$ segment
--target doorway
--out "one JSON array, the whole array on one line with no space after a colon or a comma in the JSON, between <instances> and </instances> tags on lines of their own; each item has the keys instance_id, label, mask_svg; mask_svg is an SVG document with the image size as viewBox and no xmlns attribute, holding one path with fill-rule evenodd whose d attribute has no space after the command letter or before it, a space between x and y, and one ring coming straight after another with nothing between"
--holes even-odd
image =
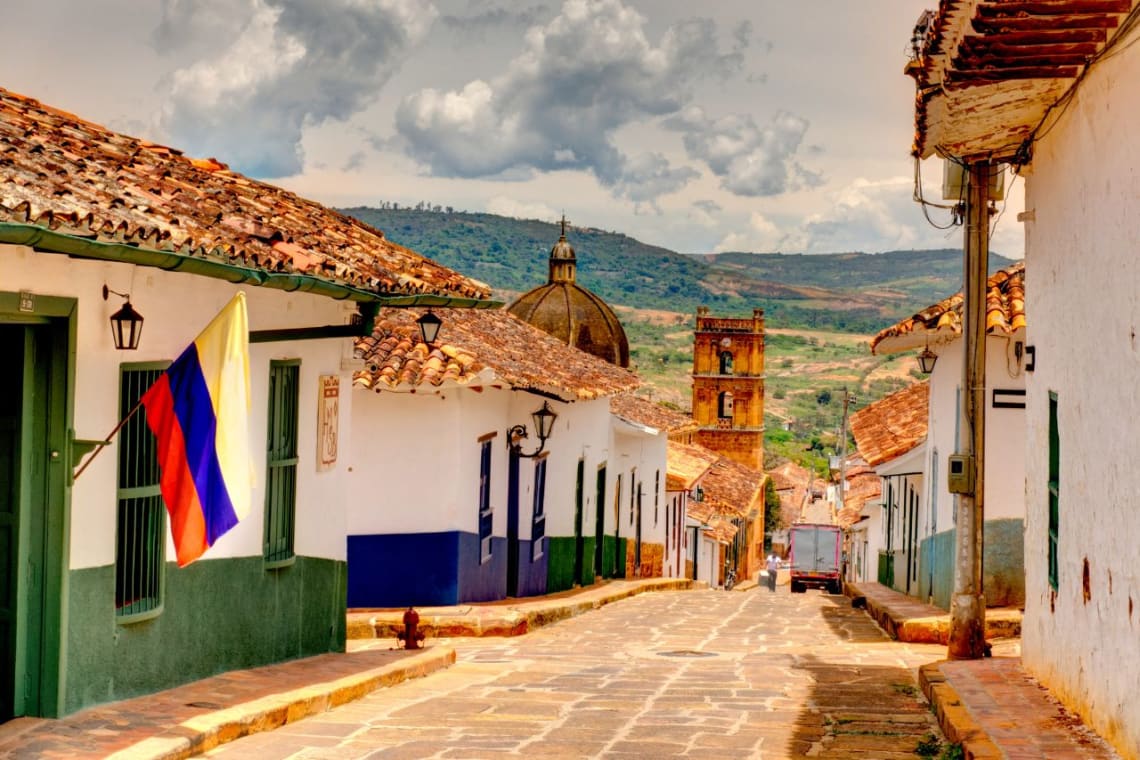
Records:
<instances>
[{"instance_id":1,"label":"doorway","mask_svg":"<svg viewBox=\"0 0 1140 760\"><path fill-rule=\"evenodd\" d=\"M593 571L595 575L603 575L603 568L605 529L606 479L606 465L602 464L598 469L596 479L596 495L595 502L596 508L594 560Z\"/></svg>"},{"instance_id":2,"label":"doorway","mask_svg":"<svg viewBox=\"0 0 1140 760\"><path fill-rule=\"evenodd\" d=\"M18 716L57 717L61 707L61 681L60 654L63 637L63 580L67 565L68 474L72 464L72 448L68 445L75 360L68 347L74 344L77 301L71 298L0 292L0 350L4 358L4 372L0 374L0 722Z\"/></svg>"},{"instance_id":3,"label":"doorway","mask_svg":"<svg viewBox=\"0 0 1140 760\"><path fill-rule=\"evenodd\" d=\"M0 355L6 357L6 370L0 374L0 558L0 702L0 722L19 715L42 715L41 696L45 654L45 573L47 556L48 432L49 403L51 395L49 329L45 324L0 324Z\"/></svg>"},{"instance_id":4,"label":"doorway","mask_svg":"<svg viewBox=\"0 0 1140 760\"><path fill-rule=\"evenodd\" d=\"M584 471L585 463L583 459L579 459L577 466L575 501L574 535L575 539L574 568L573 574L574 582L579 585L586 585L583 581L584 549L583 529L584 523Z\"/></svg>"}]
</instances>

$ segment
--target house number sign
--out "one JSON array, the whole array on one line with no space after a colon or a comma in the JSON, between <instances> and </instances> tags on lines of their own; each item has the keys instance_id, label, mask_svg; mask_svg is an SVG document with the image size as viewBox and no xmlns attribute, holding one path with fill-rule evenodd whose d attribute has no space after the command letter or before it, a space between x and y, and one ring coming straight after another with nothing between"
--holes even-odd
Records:
<instances>
[{"instance_id":1,"label":"house number sign","mask_svg":"<svg viewBox=\"0 0 1140 760\"><path fill-rule=\"evenodd\" d=\"M25 312L29 313L35 311L35 296L32 292L26 291L19 291L19 304L18 308L20 312Z\"/></svg>"},{"instance_id":2,"label":"house number sign","mask_svg":"<svg viewBox=\"0 0 1140 760\"><path fill-rule=\"evenodd\" d=\"M317 471L327 471L334 467L337 459L340 379L338 375L323 375L319 378L318 423L318 452Z\"/></svg>"}]
</instances>

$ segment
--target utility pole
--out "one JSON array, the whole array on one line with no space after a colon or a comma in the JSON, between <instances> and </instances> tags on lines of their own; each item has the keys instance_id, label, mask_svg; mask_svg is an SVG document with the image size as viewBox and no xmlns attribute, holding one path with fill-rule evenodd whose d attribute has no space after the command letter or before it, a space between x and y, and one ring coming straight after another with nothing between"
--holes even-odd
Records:
<instances>
[{"instance_id":1,"label":"utility pole","mask_svg":"<svg viewBox=\"0 0 1140 760\"><path fill-rule=\"evenodd\" d=\"M968 164L963 294L963 327L964 349L963 374L963 419L959 439L959 452L972 464L973 484L958 495L954 594L951 605L948 657L952 659L978 659L984 656L985 606L982 579L984 504L986 305L989 230L988 193L992 168L988 160Z\"/></svg>"},{"instance_id":2,"label":"utility pole","mask_svg":"<svg viewBox=\"0 0 1140 760\"><path fill-rule=\"evenodd\" d=\"M853 395L844 387L843 410L839 438L839 483L836 513L841 512L845 505L846 472L847 462L847 430L849 406L855 400Z\"/></svg>"}]
</instances>

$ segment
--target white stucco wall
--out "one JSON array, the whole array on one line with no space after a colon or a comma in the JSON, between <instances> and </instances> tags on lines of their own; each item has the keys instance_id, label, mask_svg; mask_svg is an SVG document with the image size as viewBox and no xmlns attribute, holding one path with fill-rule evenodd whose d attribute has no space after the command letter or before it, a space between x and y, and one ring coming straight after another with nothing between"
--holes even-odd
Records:
<instances>
[{"instance_id":1,"label":"white stucco wall","mask_svg":"<svg viewBox=\"0 0 1140 760\"><path fill-rule=\"evenodd\" d=\"M989 336L987 340L986 383L986 466L984 507L987 520L1024 517L1025 447L1025 409L993 408L993 389L1024 390L1026 373L1014 354L1014 342L1027 340L1023 329L1010 336ZM954 525L957 497L949 492L947 479L948 457L958 450L961 407L959 393L962 383L964 341L960 338L934 347L940 357L930 378L930 400L926 457L927 474L936 474L929 480L923 503L933 505L936 513L924 515L928 531L925 535L950 529Z\"/></svg>"},{"instance_id":2,"label":"white stucco wall","mask_svg":"<svg viewBox=\"0 0 1140 760\"><path fill-rule=\"evenodd\" d=\"M1059 122L1035 148L1032 170L1026 178L1026 208L1036 219L1026 222L1028 342L1036 347L1036 369L1028 381L1026 465L1026 605L1023 632L1023 660L1028 668L1100 733L1106 735L1128 757L1140 757L1140 657L1136 656L1140 622L1140 575L1135 551L1140 533L1140 477L1135 444L1140 405L1140 260L1137 256L1140 225L1140 135L1136 130L1140 101L1133 96L1140 73L1140 48L1131 47L1093 67ZM1047 564L1049 392L1057 393L1060 443L1058 589L1049 588Z\"/></svg>"},{"instance_id":3,"label":"white stucco wall","mask_svg":"<svg viewBox=\"0 0 1140 760\"><path fill-rule=\"evenodd\" d=\"M76 298L78 303L74 427L78 439L103 439L119 420L118 400L120 364L175 359L239 289L246 292L250 330L344 324L351 310L346 304L317 296L228 284L223 281L125 264L81 261L12 246L0 246L0 287L7 291L30 291L38 295ZM208 558L261 555L263 535L268 360L278 358L301 359L299 415L296 552L303 555L344 559L344 449L335 469L319 474L316 470L317 377L323 373L342 376L340 422L343 445L352 408L347 391L348 372L341 370L341 360L351 352L348 338L253 345L250 350L252 399L250 443L256 480L249 517L220 539L204 556ZM117 445L105 449L72 488L69 566L74 569L112 564L115 558ZM102 285L131 294L132 304L145 319L139 350L116 352L111 341L108 319L123 303L119 297L102 300ZM175 556L168 535L167 557Z\"/></svg>"},{"instance_id":4,"label":"white stucco wall","mask_svg":"<svg viewBox=\"0 0 1140 760\"><path fill-rule=\"evenodd\" d=\"M666 458L667 436L662 432L655 434L634 430L620 423L613 426L612 444L616 466L608 475L610 479L610 506L607 516L607 534L612 535L614 530L612 489L616 487L616 474L623 473L623 495L621 501L621 535L632 540L636 536L630 508L630 471L636 471L635 481L642 484L642 543L665 544L668 497L666 493Z\"/></svg>"},{"instance_id":5,"label":"white stucco wall","mask_svg":"<svg viewBox=\"0 0 1140 760\"><path fill-rule=\"evenodd\" d=\"M438 393L395 393L352 390L355 418L352 433L348 520L349 535L420 533L460 530L473 533L478 531L479 438L494 433L491 443L491 504L494 511L494 533L505 536L505 513L507 494L507 451L505 439L511 392L492 388L480 393L467 389L451 389ZM520 480L530 490L528 478L520 475Z\"/></svg>"}]
</instances>

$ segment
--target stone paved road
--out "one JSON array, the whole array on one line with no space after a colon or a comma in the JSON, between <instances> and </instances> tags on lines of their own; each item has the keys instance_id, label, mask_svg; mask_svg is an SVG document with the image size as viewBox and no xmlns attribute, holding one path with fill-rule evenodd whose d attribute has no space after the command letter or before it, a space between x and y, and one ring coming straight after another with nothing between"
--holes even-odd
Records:
<instances>
[{"instance_id":1,"label":"stone paved road","mask_svg":"<svg viewBox=\"0 0 1140 760\"><path fill-rule=\"evenodd\" d=\"M846 598L814 592L793 596L783 587L774 595L762 589L736 593L707 590L645 594L513 639L450 640L460 658L452 669L375 693L362 700L266 734L244 738L210 753L215 757L320 759L385 758L597 757L618 758L720 757L777 759L797 757L914 759L917 742L940 731L915 685L914 668L945 656L945 647L889 642L861 610L852 610Z\"/></svg>"}]
</instances>

